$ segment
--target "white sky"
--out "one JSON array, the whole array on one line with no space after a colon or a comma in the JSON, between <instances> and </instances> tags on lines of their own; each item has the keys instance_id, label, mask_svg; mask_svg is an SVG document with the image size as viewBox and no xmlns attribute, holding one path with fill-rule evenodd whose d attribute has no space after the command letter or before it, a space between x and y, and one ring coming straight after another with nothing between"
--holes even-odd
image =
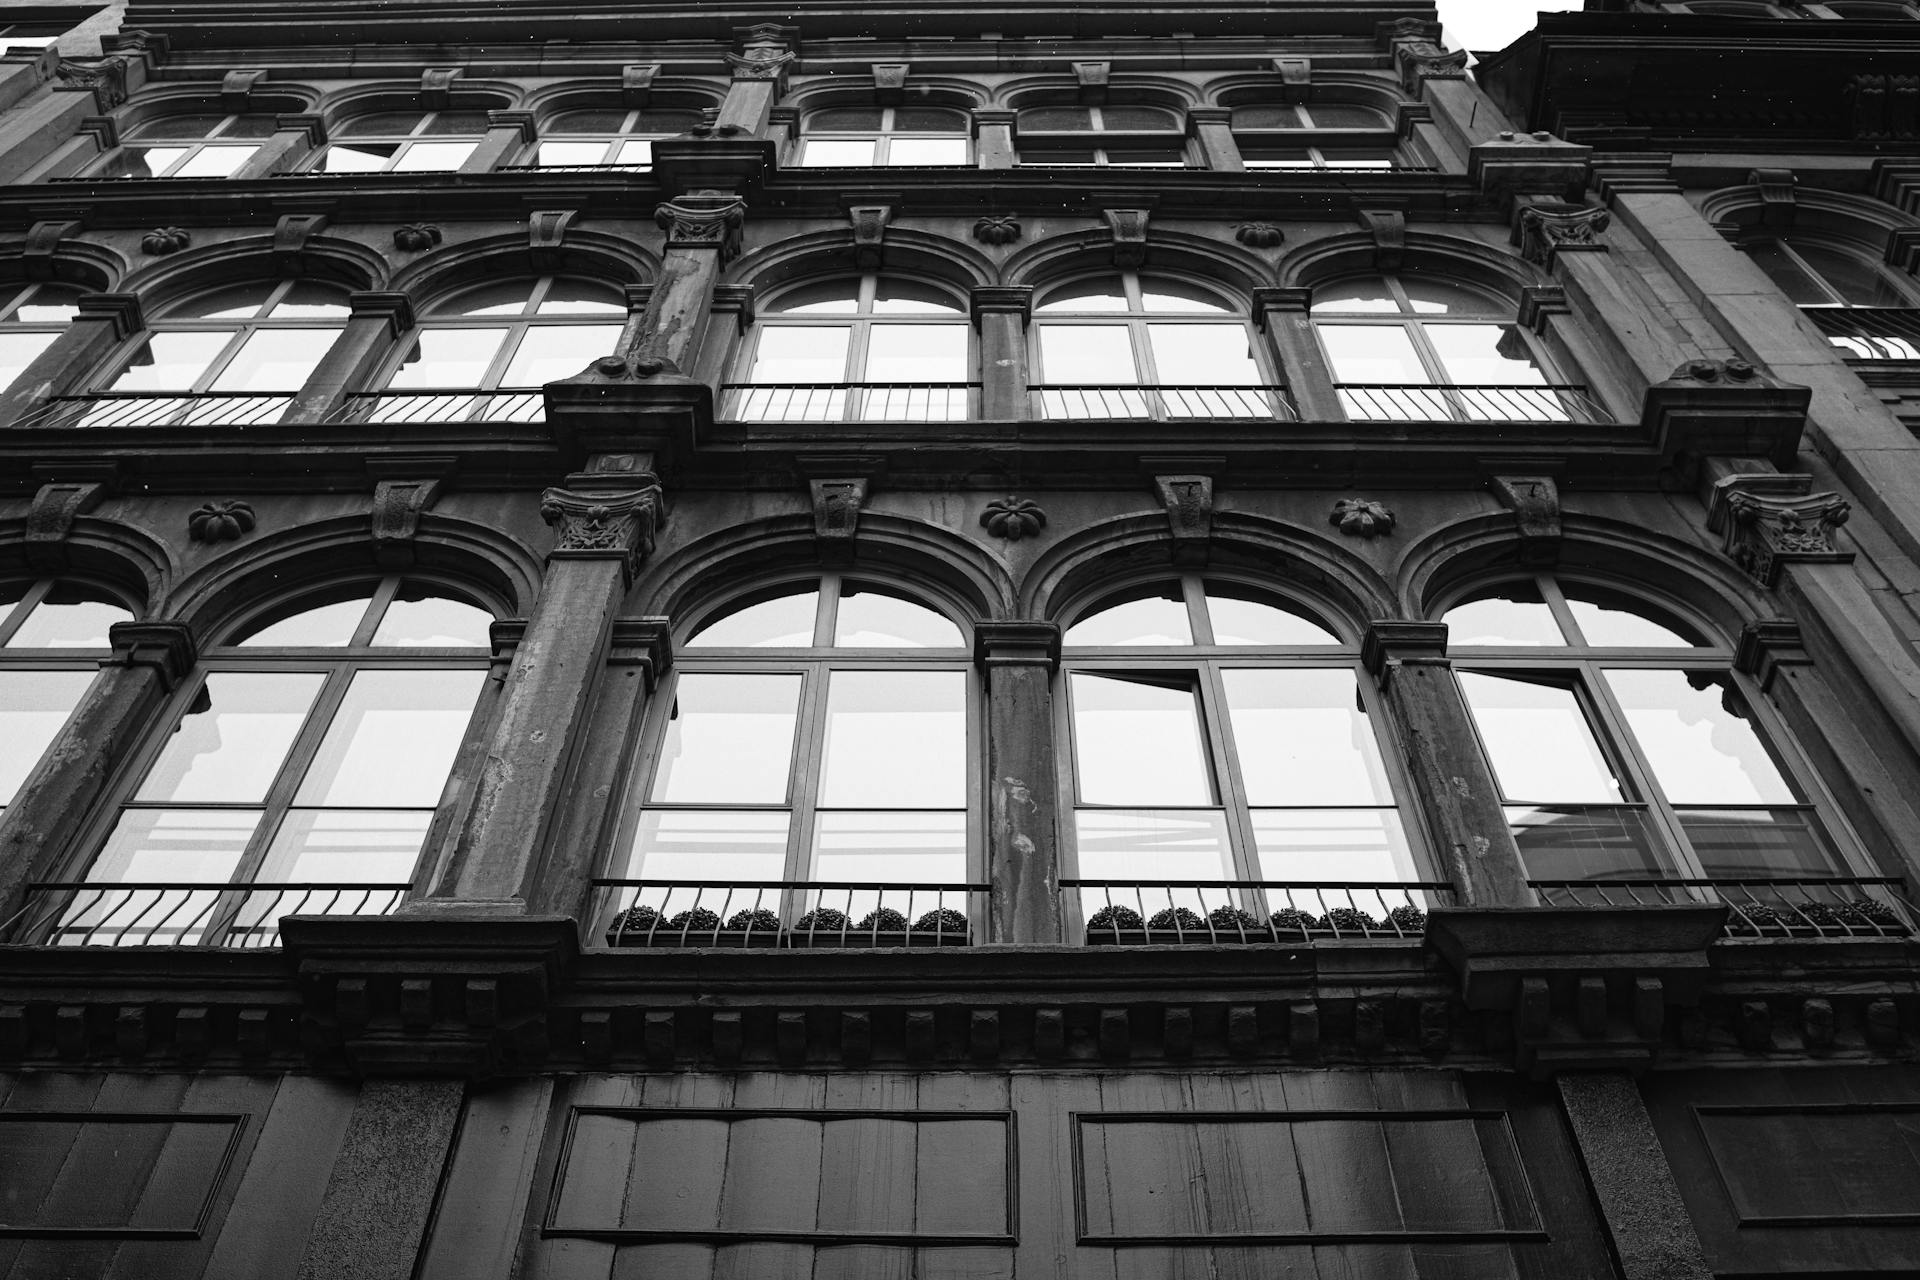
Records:
<instances>
[{"instance_id":1,"label":"white sky","mask_svg":"<svg viewBox=\"0 0 1920 1280\"><path fill-rule=\"evenodd\" d=\"M1578 10L1583 8L1582 0L1438 0L1438 9L1443 24L1447 48L1492 51L1501 49L1533 27L1538 12Z\"/></svg>"}]
</instances>

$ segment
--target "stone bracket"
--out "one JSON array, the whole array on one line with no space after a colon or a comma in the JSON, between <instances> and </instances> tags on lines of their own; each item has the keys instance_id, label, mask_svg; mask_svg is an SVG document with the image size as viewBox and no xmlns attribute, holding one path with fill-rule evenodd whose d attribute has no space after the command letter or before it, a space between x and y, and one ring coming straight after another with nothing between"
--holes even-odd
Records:
<instances>
[{"instance_id":1,"label":"stone bracket","mask_svg":"<svg viewBox=\"0 0 1920 1280\"><path fill-rule=\"evenodd\" d=\"M1303 57L1275 57L1270 64L1281 83L1281 95L1283 100L1289 102L1306 101L1311 89L1311 60Z\"/></svg>"},{"instance_id":2,"label":"stone bracket","mask_svg":"<svg viewBox=\"0 0 1920 1280\"><path fill-rule=\"evenodd\" d=\"M1534 567L1549 567L1558 560L1563 531L1559 496L1555 479L1546 475L1497 475L1490 478L1490 487L1501 503L1514 513L1520 539L1520 559L1523 564Z\"/></svg>"},{"instance_id":3,"label":"stone bracket","mask_svg":"<svg viewBox=\"0 0 1920 1280\"><path fill-rule=\"evenodd\" d=\"M329 215L323 212L286 213L278 219L273 236L272 254L275 271L284 276L297 276L303 274L308 241L328 225Z\"/></svg>"},{"instance_id":4,"label":"stone bracket","mask_svg":"<svg viewBox=\"0 0 1920 1280\"><path fill-rule=\"evenodd\" d=\"M1080 102L1097 105L1107 101L1110 82L1111 64L1105 61L1077 61L1070 65L1075 78Z\"/></svg>"},{"instance_id":5,"label":"stone bracket","mask_svg":"<svg viewBox=\"0 0 1920 1280\"><path fill-rule=\"evenodd\" d=\"M225 110L232 113L244 113L250 111L253 92L258 83L268 77L268 70L263 68L249 69L235 69L227 71L223 78L220 91L222 105Z\"/></svg>"},{"instance_id":6,"label":"stone bracket","mask_svg":"<svg viewBox=\"0 0 1920 1280\"><path fill-rule=\"evenodd\" d=\"M455 80L463 75L464 67L428 68L422 70L419 91L420 104L423 110L445 110L450 104L452 86Z\"/></svg>"},{"instance_id":7,"label":"stone bracket","mask_svg":"<svg viewBox=\"0 0 1920 1280\"><path fill-rule=\"evenodd\" d=\"M1920 228L1902 227L1889 230L1883 258L1888 264L1909 274L1920 273Z\"/></svg>"},{"instance_id":8,"label":"stone bracket","mask_svg":"<svg viewBox=\"0 0 1920 1280\"><path fill-rule=\"evenodd\" d=\"M534 270L540 272L551 272L560 269L567 231L578 215L578 210L535 210L528 214L528 245L531 264Z\"/></svg>"},{"instance_id":9,"label":"stone bracket","mask_svg":"<svg viewBox=\"0 0 1920 1280\"><path fill-rule=\"evenodd\" d=\"M29 280L53 280L56 255L61 242L81 230L83 223L76 219L36 221L29 230L21 253L23 273Z\"/></svg>"},{"instance_id":10,"label":"stone bracket","mask_svg":"<svg viewBox=\"0 0 1920 1280\"><path fill-rule=\"evenodd\" d=\"M40 572L61 573L68 567L67 540L77 517L93 510L109 492L109 484L102 481L61 482L50 481L41 485L34 497L25 523L24 552L29 565Z\"/></svg>"},{"instance_id":11,"label":"stone bracket","mask_svg":"<svg viewBox=\"0 0 1920 1280\"><path fill-rule=\"evenodd\" d=\"M1150 210L1143 208L1130 209L1103 209L1102 214L1111 232L1114 265L1122 269L1137 268L1145 262L1147 248L1147 233Z\"/></svg>"},{"instance_id":12,"label":"stone bracket","mask_svg":"<svg viewBox=\"0 0 1920 1280\"><path fill-rule=\"evenodd\" d=\"M371 511L371 532L377 560L385 568L407 568L414 562L414 549L420 518L437 500L445 485L442 477L423 479L383 479L376 482Z\"/></svg>"},{"instance_id":13,"label":"stone bracket","mask_svg":"<svg viewBox=\"0 0 1920 1280\"><path fill-rule=\"evenodd\" d=\"M872 68L876 101L882 105L898 105L904 98L904 91L911 64L900 63L896 64L874 64Z\"/></svg>"},{"instance_id":14,"label":"stone bracket","mask_svg":"<svg viewBox=\"0 0 1920 1280\"><path fill-rule=\"evenodd\" d=\"M1403 263L1406 239L1406 221L1404 213L1398 210L1376 210L1362 209L1355 212L1361 227L1372 237L1374 244L1374 267L1385 272L1397 271Z\"/></svg>"},{"instance_id":15,"label":"stone bracket","mask_svg":"<svg viewBox=\"0 0 1920 1280\"><path fill-rule=\"evenodd\" d=\"M879 271L884 266L884 240L887 227L893 214L893 206L886 204L856 204L847 208L851 226L854 258L857 266L864 271Z\"/></svg>"},{"instance_id":16,"label":"stone bracket","mask_svg":"<svg viewBox=\"0 0 1920 1280\"><path fill-rule=\"evenodd\" d=\"M650 95L652 85L661 70L661 64L630 64L622 67L621 92L622 104L629 107L644 107Z\"/></svg>"},{"instance_id":17,"label":"stone bracket","mask_svg":"<svg viewBox=\"0 0 1920 1280\"><path fill-rule=\"evenodd\" d=\"M1202 565L1208 558L1214 506L1214 481L1210 474L1172 474L1153 476L1154 489L1167 513L1171 530L1173 558L1176 564Z\"/></svg>"},{"instance_id":18,"label":"stone bracket","mask_svg":"<svg viewBox=\"0 0 1920 1280\"><path fill-rule=\"evenodd\" d=\"M1811 389L1774 380L1743 360L1722 361L1696 360L1682 364L1670 378L1650 385L1643 400L1642 425L1647 440L1665 459L1721 457L1768 460L1777 466L1791 466L1798 450L1811 400Z\"/></svg>"},{"instance_id":19,"label":"stone bracket","mask_svg":"<svg viewBox=\"0 0 1920 1280\"><path fill-rule=\"evenodd\" d=\"M1735 473L1715 482L1709 495L1707 522L1709 531L1721 534L1723 551L1761 587L1770 589L1777 584L1782 566L1789 563L1851 563L1855 554L1836 545L1836 532L1850 518L1851 504L1835 492L1813 493L1811 474Z\"/></svg>"},{"instance_id":20,"label":"stone bracket","mask_svg":"<svg viewBox=\"0 0 1920 1280\"><path fill-rule=\"evenodd\" d=\"M197 656L197 645L191 629L184 623L173 620L113 623L108 630L112 654L101 665L123 667L148 667L158 674L163 689L170 691L190 673Z\"/></svg>"}]
</instances>

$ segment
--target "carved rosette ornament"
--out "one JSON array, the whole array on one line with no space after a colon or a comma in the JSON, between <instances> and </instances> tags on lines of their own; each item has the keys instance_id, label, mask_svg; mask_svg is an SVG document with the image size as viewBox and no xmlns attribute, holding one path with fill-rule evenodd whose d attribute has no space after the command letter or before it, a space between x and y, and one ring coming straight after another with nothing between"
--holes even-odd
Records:
<instances>
[{"instance_id":1,"label":"carved rosette ornament","mask_svg":"<svg viewBox=\"0 0 1920 1280\"><path fill-rule=\"evenodd\" d=\"M437 225L426 223L412 223L396 228L393 234L393 244L403 252L415 253L422 252L441 243L442 231Z\"/></svg>"},{"instance_id":2,"label":"carved rosette ornament","mask_svg":"<svg viewBox=\"0 0 1920 1280\"><path fill-rule=\"evenodd\" d=\"M1023 234L1023 230L1015 215L993 215L979 218L973 225L972 234L975 239L990 246L1004 246L1018 241Z\"/></svg>"},{"instance_id":3,"label":"carved rosette ornament","mask_svg":"<svg viewBox=\"0 0 1920 1280\"><path fill-rule=\"evenodd\" d=\"M1735 490L1726 495L1727 524L1724 533L1724 551L1758 584L1769 589L1777 582L1781 564L1792 561L1831 562L1849 557L1836 544L1835 533L1850 518L1851 504L1833 492L1794 497L1771 496Z\"/></svg>"},{"instance_id":4,"label":"carved rosette ornament","mask_svg":"<svg viewBox=\"0 0 1920 1280\"><path fill-rule=\"evenodd\" d=\"M980 518L980 523L992 537L1015 541L1037 535L1046 523L1046 516L1040 505L1031 500L1013 496L991 500L986 506Z\"/></svg>"},{"instance_id":5,"label":"carved rosette ornament","mask_svg":"<svg viewBox=\"0 0 1920 1280\"><path fill-rule=\"evenodd\" d=\"M1241 243L1255 249L1271 249L1279 246L1284 241L1284 233L1280 227L1270 222L1249 222L1238 225L1235 229L1235 237Z\"/></svg>"},{"instance_id":6,"label":"carved rosette ornament","mask_svg":"<svg viewBox=\"0 0 1920 1280\"><path fill-rule=\"evenodd\" d=\"M141 240L142 253L152 256L166 256L183 250L191 245L191 233L185 229L178 227L161 227L146 233Z\"/></svg>"},{"instance_id":7,"label":"carved rosette ornament","mask_svg":"<svg viewBox=\"0 0 1920 1280\"><path fill-rule=\"evenodd\" d=\"M1610 225L1611 215L1606 208L1527 206L1520 211L1519 244L1523 257L1543 267L1551 267L1553 255L1560 250L1595 251L1604 252L1606 248L1597 238Z\"/></svg>"},{"instance_id":8,"label":"carved rosette ornament","mask_svg":"<svg viewBox=\"0 0 1920 1280\"><path fill-rule=\"evenodd\" d=\"M662 491L656 480L636 489L599 492L554 488L544 491L539 512L545 522L556 530L556 542L551 559L616 559L630 575L653 550L655 534L662 517Z\"/></svg>"},{"instance_id":9,"label":"carved rosette ornament","mask_svg":"<svg viewBox=\"0 0 1920 1280\"><path fill-rule=\"evenodd\" d=\"M1378 501L1359 499L1340 499L1334 504L1329 522L1343 534L1368 539L1390 534L1395 527L1396 517L1390 509Z\"/></svg>"},{"instance_id":10,"label":"carved rosette ornament","mask_svg":"<svg viewBox=\"0 0 1920 1280\"><path fill-rule=\"evenodd\" d=\"M209 544L238 539L256 527L256 516L250 504L236 500L209 502L195 509L188 517L189 536L192 540Z\"/></svg>"},{"instance_id":11,"label":"carved rosette ornament","mask_svg":"<svg viewBox=\"0 0 1920 1280\"><path fill-rule=\"evenodd\" d=\"M724 266L740 251L746 202L734 194L719 192L694 192L657 206L655 223L666 232L668 248L716 249Z\"/></svg>"}]
</instances>

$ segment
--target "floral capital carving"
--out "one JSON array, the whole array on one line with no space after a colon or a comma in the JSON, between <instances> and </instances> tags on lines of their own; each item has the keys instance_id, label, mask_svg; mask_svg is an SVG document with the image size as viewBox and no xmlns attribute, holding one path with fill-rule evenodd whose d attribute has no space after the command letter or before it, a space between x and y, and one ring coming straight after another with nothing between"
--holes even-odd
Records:
<instances>
[{"instance_id":1,"label":"floral capital carving","mask_svg":"<svg viewBox=\"0 0 1920 1280\"><path fill-rule=\"evenodd\" d=\"M656 530L663 517L663 493L657 481L648 476L641 488L612 491L551 488L543 492L540 513L544 521L556 530L556 544L550 559L612 559L620 561L626 573L631 574L653 549Z\"/></svg>"},{"instance_id":2,"label":"floral capital carving","mask_svg":"<svg viewBox=\"0 0 1920 1280\"><path fill-rule=\"evenodd\" d=\"M662 204L656 209L655 222L667 233L667 248L713 249L718 252L723 266L739 252L746 209L745 201L729 193L693 193Z\"/></svg>"},{"instance_id":3,"label":"floral capital carving","mask_svg":"<svg viewBox=\"0 0 1920 1280\"><path fill-rule=\"evenodd\" d=\"M1284 241L1284 234L1280 226L1267 222L1249 222L1238 225L1235 230L1235 237L1241 243L1256 249L1270 249L1278 246Z\"/></svg>"},{"instance_id":4,"label":"floral capital carving","mask_svg":"<svg viewBox=\"0 0 1920 1280\"><path fill-rule=\"evenodd\" d=\"M410 223L397 228L393 234L393 243L400 251L413 253L422 252L441 243L442 233L440 226L427 223Z\"/></svg>"},{"instance_id":5,"label":"floral capital carving","mask_svg":"<svg viewBox=\"0 0 1920 1280\"><path fill-rule=\"evenodd\" d=\"M787 74L796 57L793 51L776 46L764 45L749 47L739 54L730 53L726 56L734 80L780 80Z\"/></svg>"},{"instance_id":6,"label":"floral capital carving","mask_svg":"<svg viewBox=\"0 0 1920 1280\"><path fill-rule=\"evenodd\" d=\"M1371 500L1346 498L1336 501L1330 515L1330 524L1346 535L1369 539L1390 534L1396 525L1396 516L1385 504Z\"/></svg>"},{"instance_id":7,"label":"floral capital carving","mask_svg":"<svg viewBox=\"0 0 1920 1280\"><path fill-rule=\"evenodd\" d=\"M991 500L986 506L980 518L980 523L992 537L1015 541L1037 535L1046 523L1046 516L1040 505L1031 500L1013 496Z\"/></svg>"},{"instance_id":8,"label":"floral capital carving","mask_svg":"<svg viewBox=\"0 0 1920 1280\"><path fill-rule=\"evenodd\" d=\"M238 539L255 528L256 518L253 508L242 500L211 501L195 509L188 517L189 537L196 542L215 543Z\"/></svg>"},{"instance_id":9,"label":"floral capital carving","mask_svg":"<svg viewBox=\"0 0 1920 1280\"><path fill-rule=\"evenodd\" d=\"M1520 212L1519 243L1523 257L1541 266L1550 268L1554 253L1566 249L1604 252L1606 248L1597 238L1611 223L1611 214L1606 208L1568 207L1525 206Z\"/></svg>"},{"instance_id":10,"label":"floral capital carving","mask_svg":"<svg viewBox=\"0 0 1920 1280\"><path fill-rule=\"evenodd\" d=\"M1760 586L1770 588L1776 585L1782 564L1794 562L1837 562L1852 558L1836 544L1836 532L1850 517L1851 504L1834 492L1789 496L1756 493L1735 487L1724 493L1723 550Z\"/></svg>"},{"instance_id":11,"label":"floral capital carving","mask_svg":"<svg viewBox=\"0 0 1920 1280\"><path fill-rule=\"evenodd\" d=\"M92 93L101 113L106 114L126 100L127 59L123 57L109 57L96 60L63 60L55 67L56 90Z\"/></svg>"},{"instance_id":12,"label":"floral capital carving","mask_svg":"<svg viewBox=\"0 0 1920 1280\"><path fill-rule=\"evenodd\" d=\"M1020 240L1023 230L1015 215L987 215L973 223L972 234L975 239L990 246L1003 246Z\"/></svg>"},{"instance_id":13,"label":"floral capital carving","mask_svg":"<svg viewBox=\"0 0 1920 1280\"><path fill-rule=\"evenodd\" d=\"M191 235L188 230L178 227L160 227L147 233L142 237L141 246L143 253L152 256L165 256L183 250L191 245Z\"/></svg>"}]
</instances>

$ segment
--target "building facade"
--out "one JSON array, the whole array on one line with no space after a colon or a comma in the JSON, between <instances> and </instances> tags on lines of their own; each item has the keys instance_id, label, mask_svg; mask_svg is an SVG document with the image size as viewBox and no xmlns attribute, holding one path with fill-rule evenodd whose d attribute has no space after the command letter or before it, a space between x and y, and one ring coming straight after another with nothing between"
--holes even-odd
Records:
<instances>
[{"instance_id":1,"label":"building facade","mask_svg":"<svg viewBox=\"0 0 1920 1280\"><path fill-rule=\"evenodd\" d=\"M0 9L0 1277L386 1278L1563 1277L1853 1276L1920 1269L1920 957L1908 889L1920 828L1920 9L1909 3L1593 0L1468 67L1414 0L1183 0L1162 4L478 6L139 0Z\"/></svg>"}]
</instances>

